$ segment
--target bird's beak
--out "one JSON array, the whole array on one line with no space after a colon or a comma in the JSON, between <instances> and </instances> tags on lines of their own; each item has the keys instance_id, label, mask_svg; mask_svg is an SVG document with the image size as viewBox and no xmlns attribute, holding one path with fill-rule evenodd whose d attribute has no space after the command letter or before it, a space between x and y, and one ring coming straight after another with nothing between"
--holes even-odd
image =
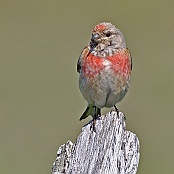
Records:
<instances>
[{"instance_id":1,"label":"bird's beak","mask_svg":"<svg viewBox=\"0 0 174 174\"><path fill-rule=\"evenodd\" d=\"M93 34L92 35L91 41L93 42L97 42L96 43L99 41L100 37L101 36L97 33Z\"/></svg>"}]
</instances>

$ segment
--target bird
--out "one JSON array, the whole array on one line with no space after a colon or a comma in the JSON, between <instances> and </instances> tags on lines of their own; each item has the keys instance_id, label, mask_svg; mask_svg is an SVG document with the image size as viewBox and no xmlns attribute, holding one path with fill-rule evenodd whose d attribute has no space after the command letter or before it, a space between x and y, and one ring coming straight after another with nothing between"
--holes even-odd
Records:
<instances>
[{"instance_id":1,"label":"bird","mask_svg":"<svg viewBox=\"0 0 174 174\"><path fill-rule=\"evenodd\" d=\"M109 22L103 22L98 24L94 27L92 31L92 35L90 41L86 47L82 51L78 59L77 64L77 71L79 74L79 88L81 92L83 97L87 102L87 107L82 115L79 120L86 119L90 114L92 117L94 121L101 116L101 109L105 107L108 108L114 107L118 114L119 112L116 106L125 96L128 91L130 85L130 81L132 66L132 58L129 50L126 46L125 38L122 32L112 24Z\"/></svg>"}]
</instances>

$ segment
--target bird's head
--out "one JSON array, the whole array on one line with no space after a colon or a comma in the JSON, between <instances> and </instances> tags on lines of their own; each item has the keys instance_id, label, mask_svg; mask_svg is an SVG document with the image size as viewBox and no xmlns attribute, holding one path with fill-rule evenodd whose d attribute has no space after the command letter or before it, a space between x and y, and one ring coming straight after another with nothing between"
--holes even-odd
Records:
<instances>
[{"instance_id":1,"label":"bird's head","mask_svg":"<svg viewBox=\"0 0 174 174\"><path fill-rule=\"evenodd\" d=\"M90 48L92 54L96 56L102 57L104 58L108 56L112 56L114 54L119 50L117 49L122 49L126 48L125 38L124 37L122 32L113 25L111 23L105 22L103 22L97 25L96 25L92 31L92 35L91 40L89 44Z\"/></svg>"}]
</instances>

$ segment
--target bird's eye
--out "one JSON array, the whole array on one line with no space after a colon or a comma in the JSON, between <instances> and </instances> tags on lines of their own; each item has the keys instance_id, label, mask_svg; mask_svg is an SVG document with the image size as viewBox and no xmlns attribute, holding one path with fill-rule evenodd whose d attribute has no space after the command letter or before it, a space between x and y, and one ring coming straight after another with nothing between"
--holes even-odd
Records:
<instances>
[{"instance_id":1,"label":"bird's eye","mask_svg":"<svg viewBox=\"0 0 174 174\"><path fill-rule=\"evenodd\" d=\"M108 31L105 35L107 36L105 37L110 37L111 35L110 31L109 33Z\"/></svg>"}]
</instances>

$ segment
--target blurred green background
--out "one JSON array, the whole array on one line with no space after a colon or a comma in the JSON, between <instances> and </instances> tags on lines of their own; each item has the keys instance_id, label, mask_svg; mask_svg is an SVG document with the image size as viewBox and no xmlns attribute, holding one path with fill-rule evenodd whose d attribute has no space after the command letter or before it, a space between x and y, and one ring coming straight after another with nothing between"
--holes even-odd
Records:
<instances>
[{"instance_id":1,"label":"blurred green background","mask_svg":"<svg viewBox=\"0 0 174 174\"><path fill-rule=\"evenodd\" d=\"M78 74L76 71L76 62L82 50L88 43L91 35L91 31L94 26L100 22L105 21L111 22L123 32L126 38L127 46L131 51L133 59L133 69L130 89L126 97L118 106L121 111L125 113L127 120L127 129L137 134L140 140L141 148L141 157L138 172L140 174L156 174L173 173L174 169L173 161L174 157L174 138L173 134L174 128L174 72L173 68L174 64L173 48L174 30L174 1L163 0L140 0L77 1L43 0L28 0L24 1L20 0L0 0L0 174L18 174L22 173L29 174L33 173L42 174L47 174L51 172L52 164L56 157L56 152L59 146L68 140L75 141L80 132L83 125L88 122L91 118L81 122L77 121L85 109L86 103L78 89ZM105 108L102 113L109 112Z\"/></svg>"}]
</instances>

